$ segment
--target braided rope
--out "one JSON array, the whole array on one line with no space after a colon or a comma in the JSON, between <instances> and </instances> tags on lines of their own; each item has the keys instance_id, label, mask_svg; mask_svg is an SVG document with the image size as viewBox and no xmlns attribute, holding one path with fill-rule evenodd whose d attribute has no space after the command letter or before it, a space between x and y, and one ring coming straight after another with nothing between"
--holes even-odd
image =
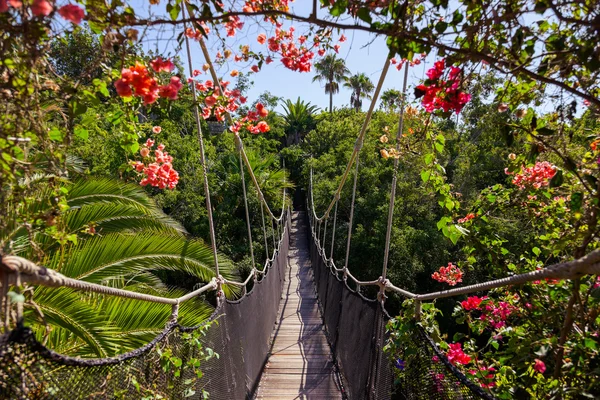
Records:
<instances>
[{"instance_id":1,"label":"braided rope","mask_svg":"<svg viewBox=\"0 0 600 400\"><path fill-rule=\"evenodd\" d=\"M245 170L244 172L242 157L241 152L241 141L237 143L240 144L239 150L240 154L239 160L240 166L240 173L242 185L244 202L245 210L245 215L247 227L247 232L248 236L250 253L252 262L252 270L254 271L256 270L255 265L255 261L253 249L253 245L251 227L249 214L249 210L247 196L245 180Z\"/></svg>"},{"instance_id":2,"label":"braided rope","mask_svg":"<svg viewBox=\"0 0 600 400\"><path fill-rule=\"evenodd\" d=\"M219 270L218 255L216 243L216 239L212 209L210 197L210 190L208 180L208 175L203 138L200 119L199 106L197 100L197 93L195 85L193 83L191 86L194 104L194 113L200 150L200 162L202 167L204 191L205 191L205 199L208 217L209 227L210 243L213 253L216 275L220 277ZM193 69L191 52L188 35L183 35L186 45L186 49L188 60L189 75L193 77ZM187 4L184 0L182 10L182 14L185 22ZM184 31L187 30L187 23L184 22Z\"/></svg>"},{"instance_id":3,"label":"braided rope","mask_svg":"<svg viewBox=\"0 0 600 400\"><path fill-rule=\"evenodd\" d=\"M67 277L51 269L39 266L32 262L21 257L15 256L4 256L0 265L0 273L3 277L3 288L17 283L17 274L19 274L21 282L26 282L44 285L50 287L67 287L72 289L97 293L157 303L176 305L209 290L215 290L222 280L213 277L210 282L198 289L178 298L170 298L162 297L104 286Z\"/></svg>"},{"instance_id":4,"label":"braided rope","mask_svg":"<svg viewBox=\"0 0 600 400\"><path fill-rule=\"evenodd\" d=\"M600 249L591 252L585 256L575 260L550 265L542 269L517 275L452 289L422 294L416 294L393 285L389 280L381 277L375 281L359 281L348 272L345 274L356 283L362 286L383 286L386 291L398 293L400 295L420 302L473 293L508 286L517 285L544 279L558 279L562 280L578 278L587 275L600 275ZM332 269L337 272L342 272L346 268L337 268L332 259L329 260ZM325 249L320 247L319 251L324 253Z\"/></svg>"}]
</instances>

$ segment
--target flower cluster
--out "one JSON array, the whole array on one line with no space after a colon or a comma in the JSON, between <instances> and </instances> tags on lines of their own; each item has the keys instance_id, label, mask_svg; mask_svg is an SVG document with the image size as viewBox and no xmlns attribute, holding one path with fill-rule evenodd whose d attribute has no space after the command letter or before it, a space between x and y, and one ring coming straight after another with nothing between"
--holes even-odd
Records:
<instances>
[{"instance_id":1,"label":"flower cluster","mask_svg":"<svg viewBox=\"0 0 600 400\"><path fill-rule=\"evenodd\" d=\"M390 61L392 65L395 65L397 70L400 71L405 63L408 62L410 67L418 65L420 65L427 55L426 53L421 53L423 54L416 55L412 60L404 59L404 58L399 61L394 57Z\"/></svg>"},{"instance_id":2,"label":"flower cluster","mask_svg":"<svg viewBox=\"0 0 600 400\"><path fill-rule=\"evenodd\" d=\"M463 352L461 343L448 343L449 349L447 355L448 360L454 365L461 364L465 365L471 362L471 357Z\"/></svg>"},{"instance_id":3,"label":"flower cluster","mask_svg":"<svg viewBox=\"0 0 600 400\"><path fill-rule=\"evenodd\" d=\"M228 89L230 82L221 80L217 86L212 80L207 80L203 82L196 82L195 87L205 96L204 101L205 105L202 109L203 118L208 119L213 115L219 121L224 121L226 112L234 112L239 108L240 104L244 104L246 102L246 98L242 96L240 91L236 89L232 90Z\"/></svg>"},{"instance_id":4,"label":"flower cluster","mask_svg":"<svg viewBox=\"0 0 600 400\"><path fill-rule=\"evenodd\" d=\"M268 10L276 10L285 12L289 11L289 0L250 0L246 1L242 11L250 13L254 12L258 12Z\"/></svg>"},{"instance_id":5,"label":"flower cluster","mask_svg":"<svg viewBox=\"0 0 600 400\"><path fill-rule=\"evenodd\" d=\"M57 12L62 18L75 24L80 24L85 16L84 10L79 6L71 4L68 4L58 8ZM30 7L31 13L34 17L44 17L50 15L54 10L52 3L47 0L33 0ZM23 6L23 2L20 0L0 0L0 13L8 12L12 8L19 11Z\"/></svg>"},{"instance_id":6,"label":"flower cluster","mask_svg":"<svg viewBox=\"0 0 600 400\"><path fill-rule=\"evenodd\" d=\"M475 218L477 216L473 213L468 213L465 217L458 219L458 223L461 224L462 224L471 220Z\"/></svg>"},{"instance_id":7,"label":"flower cluster","mask_svg":"<svg viewBox=\"0 0 600 400\"><path fill-rule=\"evenodd\" d=\"M439 282L444 282L452 286L456 285L457 283L462 282L462 278L463 274L462 270L455 265L450 262L445 268L444 266L440 267L439 271L434 272L431 276L433 279Z\"/></svg>"},{"instance_id":8,"label":"flower cluster","mask_svg":"<svg viewBox=\"0 0 600 400\"><path fill-rule=\"evenodd\" d=\"M311 68L311 61L314 57L314 53L304 45L307 38L304 36L299 36L298 39L299 46L296 46L294 34L295 30L292 26L287 31L277 27L275 31L275 35L267 39L264 34L259 35L257 39L259 43L263 44L268 41L268 49L272 52L279 54L281 57L281 61L285 67L293 71L306 72L310 72Z\"/></svg>"},{"instance_id":9,"label":"flower cluster","mask_svg":"<svg viewBox=\"0 0 600 400\"><path fill-rule=\"evenodd\" d=\"M165 145L159 144L154 152L154 162L149 162L147 165L145 161L151 159L150 153L155 143L153 139L148 139L145 144L140 150L140 155L144 161L140 161L132 162L132 166L136 171L144 176L139 183L143 186L149 185L163 189L167 188L174 189L179 181L179 173L172 168L172 157L168 153L164 151Z\"/></svg>"},{"instance_id":10,"label":"flower cluster","mask_svg":"<svg viewBox=\"0 0 600 400\"><path fill-rule=\"evenodd\" d=\"M125 68L121 72L121 78L114 83L115 87L118 94L122 97L129 97L136 96L141 98L146 105L154 103L160 97L172 100L176 100L179 91L183 86L178 76L172 76L169 83L164 85L159 85L157 80L143 64L137 62L133 67ZM162 60L160 57L150 62L151 67L157 72L172 72L174 65L170 60Z\"/></svg>"},{"instance_id":11,"label":"flower cluster","mask_svg":"<svg viewBox=\"0 0 600 400\"><path fill-rule=\"evenodd\" d=\"M518 308L506 301L495 301L490 299L486 296L481 297L473 296L461 302L461 305L464 310L469 311L477 310L481 312L479 319L481 321L488 324L492 329L499 329L506 326L506 321Z\"/></svg>"},{"instance_id":12,"label":"flower cluster","mask_svg":"<svg viewBox=\"0 0 600 400\"><path fill-rule=\"evenodd\" d=\"M422 104L427 112L431 113L437 110L441 109L445 112L453 112L459 113L466 103L470 102L471 96L460 89L461 83L460 76L462 69L451 66L448 73L445 66L445 60L442 59L434 64L434 67L427 71L428 79L422 84L416 87L415 92L417 98L423 96ZM447 75L447 79L443 78Z\"/></svg>"},{"instance_id":13,"label":"flower cluster","mask_svg":"<svg viewBox=\"0 0 600 400\"><path fill-rule=\"evenodd\" d=\"M532 187L536 189L549 185L551 179L553 178L557 171L555 166L546 161L538 162L532 167L522 167L522 173L512 173L505 168L505 173L508 175L514 175L512 182L514 184L521 189L525 189L527 187Z\"/></svg>"},{"instance_id":14,"label":"flower cluster","mask_svg":"<svg viewBox=\"0 0 600 400\"><path fill-rule=\"evenodd\" d=\"M270 131L270 127L266 121L259 121L259 118L268 116L268 111L261 103L257 103L255 107L256 107L256 111L249 111L246 116L235 122L230 128L231 132L238 133L243 127L253 134L264 133ZM258 122L255 125L254 122Z\"/></svg>"}]
</instances>

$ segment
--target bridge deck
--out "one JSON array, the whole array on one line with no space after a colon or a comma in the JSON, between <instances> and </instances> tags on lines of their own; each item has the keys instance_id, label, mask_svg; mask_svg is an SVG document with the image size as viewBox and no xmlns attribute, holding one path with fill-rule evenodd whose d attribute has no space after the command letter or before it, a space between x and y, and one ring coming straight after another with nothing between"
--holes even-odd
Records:
<instances>
[{"instance_id":1,"label":"bridge deck","mask_svg":"<svg viewBox=\"0 0 600 400\"><path fill-rule=\"evenodd\" d=\"M331 351L326 339L322 320L318 309L307 238L308 230L305 223L304 212L294 212L292 229L289 261L290 267L287 272L277 323L273 332L271 354L262 376L256 399L342 399L338 383L339 381L334 371L331 356Z\"/></svg>"}]
</instances>

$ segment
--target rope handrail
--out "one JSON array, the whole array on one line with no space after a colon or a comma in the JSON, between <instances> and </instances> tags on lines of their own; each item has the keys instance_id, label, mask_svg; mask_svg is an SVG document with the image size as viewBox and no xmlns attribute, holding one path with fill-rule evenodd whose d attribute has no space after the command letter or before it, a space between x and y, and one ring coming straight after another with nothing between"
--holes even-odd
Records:
<instances>
[{"instance_id":1,"label":"rope handrail","mask_svg":"<svg viewBox=\"0 0 600 400\"><path fill-rule=\"evenodd\" d=\"M17 256L4 256L1 261L0 268L0 273L6 275L7 280L4 281L9 285L17 284L17 274L20 278L20 281L39 284L50 287L66 287L72 289L145 301L173 305L177 305L182 302L189 300L209 290L216 290L220 283L224 283L222 279L213 277L209 282L200 288L178 298L170 298L157 296L115 288L94 283L87 282L67 277L56 271L36 264L24 258Z\"/></svg>"},{"instance_id":2,"label":"rope handrail","mask_svg":"<svg viewBox=\"0 0 600 400\"><path fill-rule=\"evenodd\" d=\"M361 285L368 285L375 284L384 286L386 291L397 293L407 298L413 299L420 302L473 293L508 286L526 283L544 279L572 279L587 275L600 275L600 249L591 252L581 258L570 261L553 264L539 270L529 272L512 276L461 287L440 291L421 294L417 294L398 287L393 284L387 279L380 278L376 281L359 281L355 278L347 270L347 275L357 283ZM336 268L332 260L330 260L331 265L334 270L338 272L343 271L345 268ZM324 256L325 248L319 248L321 255ZM312 231L313 238L316 232Z\"/></svg>"},{"instance_id":3,"label":"rope handrail","mask_svg":"<svg viewBox=\"0 0 600 400\"><path fill-rule=\"evenodd\" d=\"M274 260L274 255L265 261L264 269L253 268L245 282L232 281L222 277L214 277L203 286L177 298L162 297L128 290L115 288L68 277L52 269L38 265L31 261L19 256L3 256L0 265L0 276L4 276L5 280L0 280L0 284L19 285L26 282L51 287L65 287L77 290L157 303L173 305L174 306L191 299L207 291L215 290L221 285L226 284L240 287L246 286L255 272L264 275L269 266ZM288 227L283 227L284 235Z\"/></svg>"}]
</instances>

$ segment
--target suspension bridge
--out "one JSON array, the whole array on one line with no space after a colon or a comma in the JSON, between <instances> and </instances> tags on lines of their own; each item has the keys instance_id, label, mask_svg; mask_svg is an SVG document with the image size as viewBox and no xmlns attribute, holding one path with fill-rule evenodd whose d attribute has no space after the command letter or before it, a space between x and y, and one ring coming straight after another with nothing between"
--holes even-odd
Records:
<instances>
[{"instance_id":1,"label":"suspension bridge","mask_svg":"<svg viewBox=\"0 0 600 400\"><path fill-rule=\"evenodd\" d=\"M348 258L351 242L359 155L368 125L390 63L386 60L369 109L338 187L323 214L319 217L313 205L312 185L308 189L306 206L291 210L284 190L281 214L275 215L267 203L249 162L240 135L235 136L239 155L252 269L244 282L229 281L220 275L200 119L197 107L195 111L202 162L211 247L214 255L215 277L203 286L179 298L165 298L91 283L71 278L16 256L3 256L0 265L0 293L5 328L12 327L0 336L0 399L178 399L189 398L234 399L489 399L493 397L455 368L418 323L422 302L545 279L571 279L587 274L600 274L600 250L574 261L553 265L537 271L473 285L427 294L410 293L386 278L398 163L394 163L382 275L373 281L359 281L350 272ZM172 305L172 314L163 331L149 343L133 351L114 357L99 359L84 359L58 354L38 341L32 331L22 324L22 303L13 314L7 295L9 288L26 284L65 287L106 296L114 296ZM406 366L398 366L382 351L386 340L385 323L390 318L385 309L385 295L390 292L412 299L415 305L415 323L407 337L411 348L418 349ZM352 168L355 169L344 267L338 268L333 259L338 203ZM255 266L244 169L250 178L259 200L267 259L262 268ZM179 304L213 291L217 299L214 311L204 325L188 327L178 323ZM225 284L239 287L243 295L234 299L226 298L222 289ZM370 285L378 289L377 298L366 298L359 289ZM204 43L199 41L215 83L219 83ZM398 136L402 134L404 105L401 104ZM394 383L393 368L402 368L401 377ZM273 243L269 247L267 230L270 225ZM188 41L186 36L190 74L192 70ZM219 356L207 356L207 348Z\"/></svg>"}]
</instances>

